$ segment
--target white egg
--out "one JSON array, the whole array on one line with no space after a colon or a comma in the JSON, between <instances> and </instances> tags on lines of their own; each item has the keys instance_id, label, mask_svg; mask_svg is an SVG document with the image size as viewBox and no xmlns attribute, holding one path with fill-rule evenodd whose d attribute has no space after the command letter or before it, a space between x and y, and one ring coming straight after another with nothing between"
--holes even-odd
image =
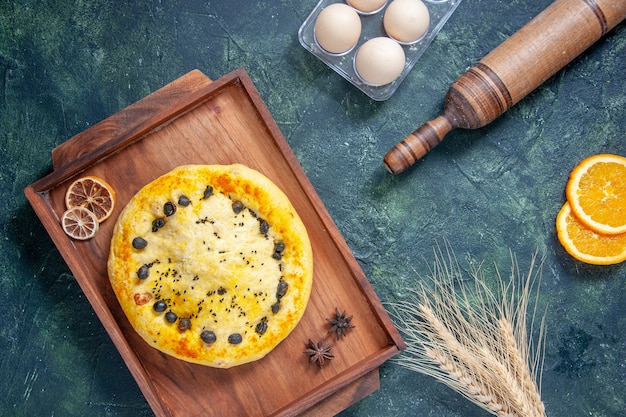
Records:
<instances>
[{"instance_id":1,"label":"white egg","mask_svg":"<svg viewBox=\"0 0 626 417\"><path fill-rule=\"evenodd\" d=\"M430 18L428 9L424 3L420 0L393 0L389 5L385 11L383 22L385 30L390 37L400 42L407 43L412 43L422 38L427 31L430 23Z\"/></svg>"},{"instance_id":2,"label":"white egg","mask_svg":"<svg viewBox=\"0 0 626 417\"><path fill-rule=\"evenodd\" d=\"M332 54L341 54L350 51L357 43L361 33L361 21L359 16L355 10L346 4L340 3L335 3L324 8L317 17L314 27L314 35L317 42L322 49Z\"/></svg>"},{"instance_id":3,"label":"white egg","mask_svg":"<svg viewBox=\"0 0 626 417\"><path fill-rule=\"evenodd\" d=\"M364 14L371 14L376 12L382 8L387 2L387 0L347 0L347 3L356 9Z\"/></svg>"},{"instance_id":4,"label":"white egg","mask_svg":"<svg viewBox=\"0 0 626 417\"><path fill-rule=\"evenodd\" d=\"M404 68L406 59L403 48L395 41L387 37L376 37L365 42L358 50L355 56L354 64L355 70L360 78L366 83L373 86L379 86L387 84L393 81L400 76Z\"/></svg>"}]
</instances>

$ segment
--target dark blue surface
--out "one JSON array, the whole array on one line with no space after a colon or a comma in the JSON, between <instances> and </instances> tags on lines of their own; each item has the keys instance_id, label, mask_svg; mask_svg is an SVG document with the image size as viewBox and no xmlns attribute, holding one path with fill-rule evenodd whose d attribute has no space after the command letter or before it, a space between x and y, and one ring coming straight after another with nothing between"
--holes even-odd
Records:
<instances>
[{"instance_id":1,"label":"dark blue surface","mask_svg":"<svg viewBox=\"0 0 626 417\"><path fill-rule=\"evenodd\" d=\"M626 264L601 268L580 263L568 256L557 242L553 220L565 199L564 189L570 169L587 156L604 152L626 155L626 28L623 24L503 116L482 130L452 132L435 150L405 174L392 176L384 171L382 159L387 149L440 111L449 83L549 4L549 0L465 0L393 97L385 102L373 102L299 46L296 31L315 5L314 1L76 1L0 1L0 309L3 318L0 327L0 416L150 416L152 412L83 294L23 195L22 189L51 171L51 150L64 141L195 68L214 78L244 66L382 301L401 299L433 262L433 245L445 238L452 244L463 267L482 262L489 273L495 264L507 275L511 263L509 251L513 251L524 269L535 251L545 257L539 307L546 310L547 337L542 387L547 413L553 417L580 416L617 417L626 414ZM390 362L381 367L381 389L340 415L344 416L483 416L488 415L431 378L407 371Z\"/></svg>"}]
</instances>

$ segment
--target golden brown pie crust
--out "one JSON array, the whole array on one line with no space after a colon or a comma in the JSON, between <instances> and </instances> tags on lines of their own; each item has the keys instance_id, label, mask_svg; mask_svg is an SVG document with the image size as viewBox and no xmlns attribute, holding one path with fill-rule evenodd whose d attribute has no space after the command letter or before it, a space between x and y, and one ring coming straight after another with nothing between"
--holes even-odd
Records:
<instances>
[{"instance_id":1,"label":"golden brown pie crust","mask_svg":"<svg viewBox=\"0 0 626 417\"><path fill-rule=\"evenodd\" d=\"M304 225L285 194L270 180L259 172L239 164L231 165L189 165L179 167L143 187L130 201L118 217L113 234L108 265L110 281L121 306L132 326L146 342L163 352L186 361L214 367L227 368L260 359L268 353L289 334L301 319L309 299L312 284L313 260L311 245Z\"/></svg>"}]
</instances>

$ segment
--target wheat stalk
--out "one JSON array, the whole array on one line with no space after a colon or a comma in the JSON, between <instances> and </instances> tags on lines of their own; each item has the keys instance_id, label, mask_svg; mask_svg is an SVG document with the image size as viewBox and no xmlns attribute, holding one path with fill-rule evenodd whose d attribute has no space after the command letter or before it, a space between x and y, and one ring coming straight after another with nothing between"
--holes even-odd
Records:
<instances>
[{"instance_id":1,"label":"wheat stalk","mask_svg":"<svg viewBox=\"0 0 626 417\"><path fill-rule=\"evenodd\" d=\"M542 367L544 331L544 319L539 324L539 333L536 344L529 338L527 317L530 295L540 276L535 270L536 255L532 257L529 274L522 276L514 256L510 278L507 282L497 273L498 292L491 291L486 283L480 267L470 271L470 277L475 285L471 288L461 279L462 275L455 257L448 248L446 262L440 249L435 250L435 263L431 273L431 285L420 284L404 301L388 304L400 330L404 333L407 349L396 361L406 368L434 377L480 407L499 417L545 417L545 410L540 394L540 385L537 381ZM537 299L535 298L530 324L530 334L534 333Z\"/></svg>"}]
</instances>

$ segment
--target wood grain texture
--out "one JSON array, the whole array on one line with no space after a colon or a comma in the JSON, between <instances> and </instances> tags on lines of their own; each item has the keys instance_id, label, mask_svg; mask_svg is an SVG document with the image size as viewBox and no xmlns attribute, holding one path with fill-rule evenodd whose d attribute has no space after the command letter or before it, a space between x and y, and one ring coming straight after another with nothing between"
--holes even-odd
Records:
<instances>
[{"instance_id":1,"label":"wood grain texture","mask_svg":"<svg viewBox=\"0 0 626 417\"><path fill-rule=\"evenodd\" d=\"M130 115L117 114L66 142L53 153L54 171L25 189L26 196L64 258L157 416L223 416L226 409L229 415L256 416L287 416L298 415L317 406L320 414L336 413L377 388L377 367L404 348L404 343L264 104L244 70L238 70L213 82L195 71L166 87L163 102L157 93L134 105L129 111L136 122L127 125ZM287 195L305 223L312 243L314 256L314 282L311 298L303 319L290 336L263 360L229 369L215 369L184 362L165 355L146 344L133 330L120 308L108 280L106 266L114 220L129 199L146 183L182 164L228 164L236 162L246 164L271 178ZM63 233L58 220L64 210L63 196L69 180L79 175L95 175L104 178L116 190L118 202L112 218L102 224L95 238L86 242L73 241ZM310 365L303 351L309 338L320 339L329 328L325 318L332 317L336 307L354 316L355 329L332 350L336 358L322 369ZM331 398L327 405L320 405L326 398Z\"/></svg>"},{"instance_id":2,"label":"wood grain texture","mask_svg":"<svg viewBox=\"0 0 626 417\"><path fill-rule=\"evenodd\" d=\"M449 131L457 128L472 129L483 127L497 118L570 62L623 20L626 16L626 0L557 0L453 82L446 96L442 117L446 119L448 123L437 123L438 129L418 129L388 151L384 159L387 170L394 174L403 172L440 142Z\"/></svg>"},{"instance_id":3,"label":"wood grain texture","mask_svg":"<svg viewBox=\"0 0 626 417\"><path fill-rule=\"evenodd\" d=\"M148 117L166 109L178 101L185 98L191 93L210 84L211 80L198 70L193 70L133 104L114 114L85 131L62 143L52 150L53 169L59 170L64 163L69 162L85 154L89 154L101 147L106 147L108 142L111 138L136 127Z\"/></svg>"}]
</instances>

